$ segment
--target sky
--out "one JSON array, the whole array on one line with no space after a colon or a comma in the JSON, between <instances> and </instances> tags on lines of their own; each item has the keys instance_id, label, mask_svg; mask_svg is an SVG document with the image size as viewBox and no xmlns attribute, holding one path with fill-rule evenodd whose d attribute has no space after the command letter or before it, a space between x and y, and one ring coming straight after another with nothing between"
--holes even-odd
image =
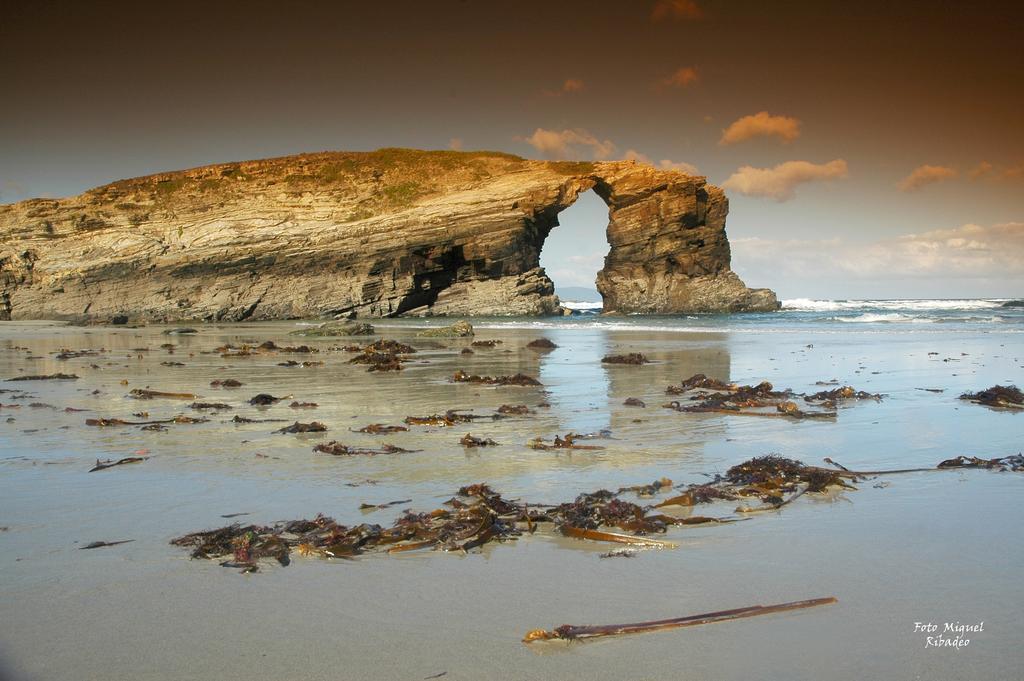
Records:
<instances>
[{"instance_id":1,"label":"sky","mask_svg":"<svg viewBox=\"0 0 1024 681\"><path fill-rule=\"evenodd\" d=\"M501 150L532 158L631 159L702 175L726 189L731 207L727 225L735 269L750 286L770 286L784 298L1024 296L1024 4L1004 2L759 2L744 0L531 1L338 2L86 3L7 0L0 28L0 202L73 194L113 180L210 163L324 150L369 150L385 146ZM545 247L544 262L559 262L556 285L586 282L606 252L604 207L591 201L568 209L560 232L574 238Z\"/></svg>"}]
</instances>

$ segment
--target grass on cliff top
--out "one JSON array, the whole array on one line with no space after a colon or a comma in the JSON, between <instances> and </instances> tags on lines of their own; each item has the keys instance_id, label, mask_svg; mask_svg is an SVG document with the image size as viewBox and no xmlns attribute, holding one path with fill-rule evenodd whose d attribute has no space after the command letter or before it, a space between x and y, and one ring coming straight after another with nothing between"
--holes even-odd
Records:
<instances>
[{"instance_id":1,"label":"grass on cliff top","mask_svg":"<svg viewBox=\"0 0 1024 681\"><path fill-rule=\"evenodd\" d=\"M384 148L367 152L329 152L307 153L267 159L217 164L117 181L94 189L90 193L106 194L127 191L149 190L161 193L171 193L189 185L191 181L205 181L206 186L212 186L222 180L242 181L264 179L308 178L316 180L333 181L367 172L385 173L394 170L415 170L420 169L455 170L476 165L473 161L498 161L513 166L526 160L521 157L503 152L487 151L422 150L399 148Z\"/></svg>"},{"instance_id":2,"label":"grass on cliff top","mask_svg":"<svg viewBox=\"0 0 1024 681\"><path fill-rule=\"evenodd\" d=\"M359 201L351 219L362 219L387 211L408 207L420 199L447 188L484 180L494 175L517 170L531 162L513 154L491 151L424 150L401 148L383 148L366 152L318 152L260 160L226 163L120 181L91 190L87 193L102 201L113 203L135 202L167 208L185 201L205 202L230 200L256 190L279 190L297 196L305 192L341 192ZM594 162L558 161L547 164L553 171L567 176L593 173Z\"/></svg>"},{"instance_id":3,"label":"grass on cliff top","mask_svg":"<svg viewBox=\"0 0 1024 681\"><path fill-rule=\"evenodd\" d=\"M384 148L368 152L322 152L261 160L214 165L120 181L89 191L90 196L112 204L123 204L126 200L165 209L184 202L203 202L231 200L252 191L278 189L297 196L305 192L340 192L358 200L360 206L353 213L352 219L364 219L383 212L409 207L418 199L440 191L445 187L482 180L495 174L513 170L527 161L512 154L484 151L464 152L449 150L431 151L395 148Z\"/></svg>"}]
</instances>

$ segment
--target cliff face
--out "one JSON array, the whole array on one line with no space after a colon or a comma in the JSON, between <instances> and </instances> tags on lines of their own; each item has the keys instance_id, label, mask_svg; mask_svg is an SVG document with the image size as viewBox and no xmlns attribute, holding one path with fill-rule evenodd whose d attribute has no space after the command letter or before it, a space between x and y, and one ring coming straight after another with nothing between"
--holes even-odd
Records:
<instances>
[{"instance_id":1,"label":"cliff face","mask_svg":"<svg viewBox=\"0 0 1024 681\"><path fill-rule=\"evenodd\" d=\"M219 165L117 182L63 200L37 199L0 207L0 318L103 319L121 315L153 320L232 320L351 315L374 317L408 314L547 314L559 309L553 286L539 265L540 249L562 210L591 187L610 207L607 235L611 248L597 282L607 311L661 313L776 309L775 294L765 289L749 290L729 268L730 252L724 229L728 203L722 191L701 178L626 162L588 163L530 161L492 152L432 152L385 149L366 153L324 153Z\"/></svg>"}]
</instances>

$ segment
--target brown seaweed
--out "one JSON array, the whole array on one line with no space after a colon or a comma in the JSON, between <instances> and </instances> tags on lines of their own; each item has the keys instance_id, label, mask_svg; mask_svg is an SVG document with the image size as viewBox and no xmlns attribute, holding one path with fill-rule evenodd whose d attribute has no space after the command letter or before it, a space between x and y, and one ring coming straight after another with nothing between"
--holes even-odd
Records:
<instances>
[{"instance_id":1,"label":"brown seaweed","mask_svg":"<svg viewBox=\"0 0 1024 681\"><path fill-rule=\"evenodd\" d=\"M841 400L864 400L868 399L879 401L885 396L878 394L873 394L862 391L858 391L850 386L844 386L832 390L824 391L805 396L803 399L807 402L823 402L834 403Z\"/></svg>"},{"instance_id":2,"label":"brown seaweed","mask_svg":"<svg viewBox=\"0 0 1024 681\"><path fill-rule=\"evenodd\" d=\"M129 396L138 399L153 399L157 398L172 399L182 399L193 400L198 397L191 393L179 393L158 391L146 389L134 389L130 391Z\"/></svg>"},{"instance_id":3,"label":"brown seaweed","mask_svg":"<svg viewBox=\"0 0 1024 681\"><path fill-rule=\"evenodd\" d=\"M482 376L468 374L461 370L457 370L453 375L451 381L458 383L473 383L502 386L541 386L542 384L536 379L527 375L520 373L510 376L506 375L502 376Z\"/></svg>"},{"instance_id":4,"label":"brown seaweed","mask_svg":"<svg viewBox=\"0 0 1024 681\"><path fill-rule=\"evenodd\" d=\"M191 409L198 410L230 410L234 408L230 405L223 403L197 402L193 402L190 406Z\"/></svg>"},{"instance_id":5,"label":"brown seaweed","mask_svg":"<svg viewBox=\"0 0 1024 681\"><path fill-rule=\"evenodd\" d=\"M273 432L283 434L305 433L316 432L324 432L328 430L327 426L322 423L318 422L303 423L296 421L292 425L286 426Z\"/></svg>"},{"instance_id":6,"label":"brown seaweed","mask_svg":"<svg viewBox=\"0 0 1024 681\"><path fill-rule=\"evenodd\" d=\"M350 431L355 432L371 434L389 434L397 432L404 432L410 430L404 426L387 425L385 424L374 423L355 430L350 429Z\"/></svg>"},{"instance_id":7,"label":"brown seaweed","mask_svg":"<svg viewBox=\"0 0 1024 681\"><path fill-rule=\"evenodd\" d=\"M254 423L278 423L287 421L287 419L253 419L241 416L236 414L232 419L231 422L236 423L243 423L247 424Z\"/></svg>"},{"instance_id":8,"label":"brown seaweed","mask_svg":"<svg viewBox=\"0 0 1024 681\"><path fill-rule=\"evenodd\" d=\"M673 483L671 479L664 477L646 485L638 485L626 487L622 487L618 489L617 494L622 494L626 492L633 492L642 497L654 496L663 489L672 487Z\"/></svg>"},{"instance_id":9,"label":"brown seaweed","mask_svg":"<svg viewBox=\"0 0 1024 681\"><path fill-rule=\"evenodd\" d=\"M638 398L633 397L629 397L623 402L624 406L627 406L644 408L646 407L646 403Z\"/></svg>"},{"instance_id":10,"label":"brown seaweed","mask_svg":"<svg viewBox=\"0 0 1024 681\"><path fill-rule=\"evenodd\" d=\"M149 457L132 456L134 457L127 457L116 460L104 460L96 459L96 465L87 472L94 472L121 465L144 462Z\"/></svg>"},{"instance_id":11,"label":"brown seaweed","mask_svg":"<svg viewBox=\"0 0 1024 681\"><path fill-rule=\"evenodd\" d=\"M979 468L993 470L1019 472L1024 471L1024 455L1017 454L993 459L984 459L977 457L960 456L940 462L936 467L940 469L961 468Z\"/></svg>"},{"instance_id":12,"label":"brown seaweed","mask_svg":"<svg viewBox=\"0 0 1024 681\"><path fill-rule=\"evenodd\" d=\"M411 346L392 340L381 339L360 349L360 354L350 359L349 364L369 364L367 371L374 372L381 372L402 370L402 363L407 359L405 355L412 354L417 351Z\"/></svg>"},{"instance_id":13,"label":"brown seaweed","mask_svg":"<svg viewBox=\"0 0 1024 681\"><path fill-rule=\"evenodd\" d=\"M575 441L584 437L571 432L562 437L556 435L552 443L547 443L541 438L536 438L527 443L528 447L539 450L560 449L591 450L602 450L604 447L593 445L579 445Z\"/></svg>"},{"instance_id":14,"label":"brown seaweed","mask_svg":"<svg viewBox=\"0 0 1024 681\"><path fill-rule=\"evenodd\" d=\"M85 425L99 427L122 426L138 425L141 426L147 426L167 424L188 424L205 423L209 419L189 417L183 415L179 415L168 419L143 421L131 421L115 418L104 418L86 419Z\"/></svg>"},{"instance_id":15,"label":"brown seaweed","mask_svg":"<svg viewBox=\"0 0 1024 681\"><path fill-rule=\"evenodd\" d=\"M83 546L79 547L79 550L88 550L115 546L135 541L133 540L119 540L110 542L104 541L97 541L91 542Z\"/></svg>"},{"instance_id":16,"label":"brown seaweed","mask_svg":"<svg viewBox=\"0 0 1024 681\"><path fill-rule=\"evenodd\" d=\"M336 456L372 456L386 454L396 454L416 452L421 450L410 450L385 443L381 445L380 449L374 449L350 447L336 441L332 441L324 444L319 444L314 447L314 451L330 454Z\"/></svg>"},{"instance_id":17,"label":"brown seaweed","mask_svg":"<svg viewBox=\"0 0 1024 681\"><path fill-rule=\"evenodd\" d=\"M547 338L538 338L526 344L526 347L536 350L542 351L555 349L559 346Z\"/></svg>"},{"instance_id":18,"label":"brown seaweed","mask_svg":"<svg viewBox=\"0 0 1024 681\"><path fill-rule=\"evenodd\" d=\"M439 415L438 414L423 417L413 416L408 416L404 419L404 423L411 425L432 426L449 427L454 425L455 421L451 419L448 415Z\"/></svg>"},{"instance_id":19,"label":"brown seaweed","mask_svg":"<svg viewBox=\"0 0 1024 681\"><path fill-rule=\"evenodd\" d=\"M959 399L995 408L1010 409L1024 409L1024 393L1014 385L1008 386L995 385L990 388L973 393L968 392L961 395Z\"/></svg>"},{"instance_id":20,"label":"brown seaweed","mask_svg":"<svg viewBox=\"0 0 1024 681\"><path fill-rule=\"evenodd\" d=\"M527 405L517 405L503 404L496 410L498 414L507 415L527 415L532 413L532 412Z\"/></svg>"},{"instance_id":21,"label":"brown seaweed","mask_svg":"<svg viewBox=\"0 0 1024 681\"><path fill-rule=\"evenodd\" d=\"M217 379L210 382L210 387L214 387L233 388L240 387L244 384L236 379Z\"/></svg>"},{"instance_id":22,"label":"brown seaweed","mask_svg":"<svg viewBox=\"0 0 1024 681\"><path fill-rule=\"evenodd\" d=\"M620 355L607 355L602 358L601 363L612 364L642 365L651 362L643 353L629 353Z\"/></svg>"},{"instance_id":23,"label":"brown seaweed","mask_svg":"<svg viewBox=\"0 0 1024 681\"><path fill-rule=\"evenodd\" d=\"M280 397L276 397L266 393L262 393L253 397L248 401L250 405L259 406L267 406L275 404L283 400L293 397L290 395Z\"/></svg>"},{"instance_id":24,"label":"brown seaweed","mask_svg":"<svg viewBox=\"0 0 1024 681\"><path fill-rule=\"evenodd\" d=\"M476 420L483 419L487 419L496 420L503 417L499 414L491 415L482 415L462 413L463 410L449 409L442 415L436 414L424 417L410 416L405 418L404 421L407 425L424 425L431 426L450 427L457 423L470 423Z\"/></svg>"},{"instance_id":25,"label":"brown seaweed","mask_svg":"<svg viewBox=\"0 0 1024 681\"><path fill-rule=\"evenodd\" d=\"M359 510L366 511L373 511L380 510L399 505L411 503L412 499L405 499L403 500L399 500L378 504L372 504L364 503L359 506Z\"/></svg>"},{"instance_id":26,"label":"brown seaweed","mask_svg":"<svg viewBox=\"0 0 1024 681\"><path fill-rule=\"evenodd\" d=\"M464 447L475 448L473 447L496 446L499 444L490 438L479 438L472 436L469 432L460 439L460 444Z\"/></svg>"},{"instance_id":27,"label":"brown seaweed","mask_svg":"<svg viewBox=\"0 0 1024 681\"><path fill-rule=\"evenodd\" d=\"M26 381L49 380L76 380L79 378L76 374L58 373L43 375L28 375L9 378L8 381Z\"/></svg>"},{"instance_id":28,"label":"brown seaweed","mask_svg":"<svg viewBox=\"0 0 1024 681\"><path fill-rule=\"evenodd\" d=\"M559 529L565 536L580 539L606 542L621 543L636 546L655 548L674 548L675 545L669 542L638 536L589 529L566 525Z\"/></svg>"},{"instance_id":29,"label":"brown seaweed","mask_svg":"<svg viewBox=\"0 0 1024 681\"><path fill-rule=\"evenodd\" d=\"M235 525L185 535L172 540L171 544L192 549L192 558L215 559L228 557L230 561L249 568L255 566L261 558L274 558L282 565L289 565L291 549L300 555L325 558L352 558L368 551L383 550L392 553L428 548L467 551L489 542L512 538L520 534L514 523L520 509L492 493L486 494L484 484L469 504L463 503L459 509L452 511L441 509L428 513L403 513L389 529L378 525L362 524L349 528L321 515L313 519L278 523L272 526Z\"/></svg>"}]
</instances>

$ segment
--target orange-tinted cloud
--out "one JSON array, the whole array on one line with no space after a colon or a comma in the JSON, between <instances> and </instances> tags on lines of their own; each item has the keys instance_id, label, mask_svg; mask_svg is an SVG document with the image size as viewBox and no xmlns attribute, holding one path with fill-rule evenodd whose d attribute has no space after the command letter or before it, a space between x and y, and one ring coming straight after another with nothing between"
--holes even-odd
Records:
<instances>
[{"instance_id":1,"label":"orange-tinted cloud","mask_svg":"<svg viewBox=\"0 0 1024 681\"><path fill-rule=\"evenodd\" d=\"M989 161L981 161L974 167L968 171L968 174L971 179L980 179L992 174L994 167Z\"/></svg>"},{"instance_id":2,"label":"orange-tinted cloud","mask_svg":"<svg viewBox=\"0 0 1024 681\"><path fill-rule=\"evenodd\" d=\"M704 13L695 0L657 0L652 9L651 17L653 21L672 20L696 20L702 18Z\"/></svg>"},{"instance_id":3,"label":"orange-tinted cloud","mask_svg":"<svg viewBox=\"0 0 1024 681\"><path fill-rule=\"evenodd\" d=\"M585 89L585 84L583 80L578 78L566 78L557 90L542 90L542 95L546 97L559 97L566 94L573 94L581 92Z\"/></svg>"},{"instance_id":4,"label":"orange-tinted cloud","mask_svg":"<svg viewBox=\"0 0 1024 681\"><path fill-rule=\"evenodd\" d=\"M918 190L924 186L953 178L957 176L957 171L950 167L944 166L922 165L913 170L910 174L901 180L897 185L901 192L909 192Z\"/></svg>"},{"instance_id":5,"label":"orange-tinted cloud","mask_svg":"<svg viewBox=\"0 0 1024 681\"><path fill-rule=\"evenodd\" d=\"M1024 163L1018 163L1017 165L1004 168L1001 174L1004 179L1019 179L1024 178Z\"/></svg>"},{"instance_id":6,"label":"orange-tinted cloud","mask_svg":"<svg viewBox=\"0 0 1024 681\"><path fill-rule=\"evenodd\" d=\"M749 166L743 166L729 177L721 186L746 195L773 199L779 202L787 201L795 197L795 189L798 185L810 182L845 178L848 173L847 162L842 159L837 159L824 164L816 164L805 161L789 161L771 168L756 168Z\"/></svg>"},{"instance_id":7,"label":"orange-tinted cloud","mask_svg":"<svg viewBox=\"0 0 1024 681\"><path fill-rule=\"evenodd\" d=\"M463 140L460 138L451 138L449 142L449 149L460 151L463 149Z\"/></svg>"},{"instance_id":8,"label":"orange-tinted cloud","mask_svg":"<svg viewBox=\"0 0 1024 681\"><path fill-rule=\"evenodd\" d=\"M673 170L696 176L700 174L696 166L685 162L678 162L666 159L655 162L648 156L633 149L628 149L622 157L626 160L634 160L640 163L648 165L665 170Z\"/></svg>"},{"instance_id":9,"label":"orange-tinted cloud","mask_svg":"<svg viewBox=\"0 0 1024 681\"><path fill-rule=\"evenodd\" d=\"M579 157L584 148L588 149L594 159L599 160L607 159L614 154L616 147L610 140L601 140L582 128L570 129L564 129L560 131L537 128L532 135L523 139L541 153L550 158L565 159L571 157Z\"/></svg>"},{"instance_id":10,"label":"orange-tinted cloud","mask_svg":"<svg viewBox=\"0 0 1024 681\"><path fill-rule=\"evenodd\" d=\"M799 119L792 117L777 115L772 115L765 111L761 111L756 114L744 116L732 123L728 128L724 130L719 144L726 145L741 142L757 137L775 136L781 139L785 144L799 137L801 123Z\"/></svg>"},{"instance_id":11,"label":"orange-tinted cloud","mask_svg":"<svg viewBox=\"0 0 1024 681\"><path fill-rule=\"evenodd\" d=\"M562 87L562 91L566 93L573 93L583 91L585 86L582 79L569 78L564 81Z\"/></svg>"},{"instance_id":12,"label":"orange-tinted cloud","mask_svg":"<svg viewBox=\"0 0 1024 681\"><path fill-rule=\"evenodd\" d=\"M660 86L672 88L684 88L699 81L699 74L695 67L688 66L686 67L681 67L660 81Z\"/></svg>"},{"instance_id":13,"label":"orange-tinted cloud","mask_svg":"<svg viewBox=\"0 0 1024 681\"><path fill-rule=\"evenodd\" d=\"M973 180L1018 180L1024 177L1024 163L1019 163L1015 165L1005 166L997 166L985 160L979 162L976 166L969 170L967 174Z\"/></svg>"}]
</instances>

